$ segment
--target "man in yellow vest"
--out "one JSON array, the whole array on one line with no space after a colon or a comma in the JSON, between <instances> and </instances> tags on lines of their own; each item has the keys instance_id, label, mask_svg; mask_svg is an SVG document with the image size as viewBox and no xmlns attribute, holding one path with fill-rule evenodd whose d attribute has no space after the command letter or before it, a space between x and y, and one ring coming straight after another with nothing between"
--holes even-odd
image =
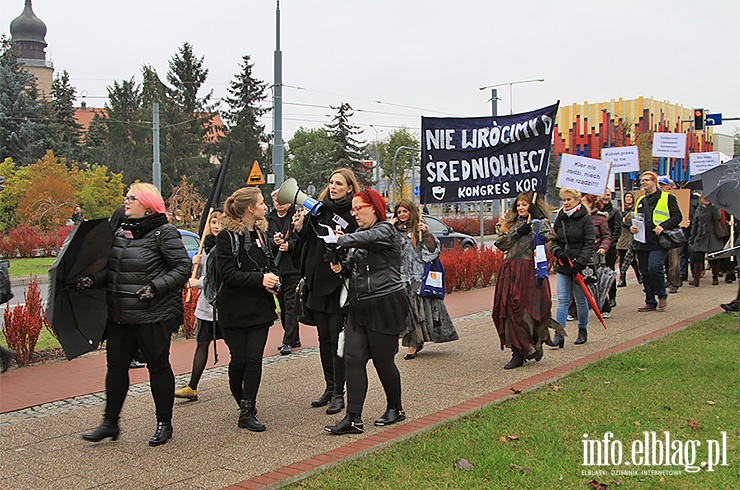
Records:
<instances>
[{"instance_id":1,"label":"man in yellow vest","mask_svg":"<svg viewBox=\"0 0 740 490\"><path fill-rule=\"evenodd\" d=\"M645 293L645 306L638 308L639 312L659 311L664 312L667 306L667 296L664 266L666 261L667 251L660 246L657 236L665 230L677 228L682 220L682 215L675 196L658 189L658 175L652 171L646 171L641 176L641 185L646 194L637 199L634 209L636 215L641 215L645 226L645 242L636 241L636 249L639 268L643 276L643 282ZM637 233L638 229L634 225L630 228L633 234Z\"/></svg>"}]
</instances>

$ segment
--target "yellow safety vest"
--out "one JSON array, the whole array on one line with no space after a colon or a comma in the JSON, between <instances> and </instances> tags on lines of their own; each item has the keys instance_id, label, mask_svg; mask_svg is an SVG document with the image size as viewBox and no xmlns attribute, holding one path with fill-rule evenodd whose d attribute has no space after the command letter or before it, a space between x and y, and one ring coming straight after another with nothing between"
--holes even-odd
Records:
<instances>
[{"instance_id":1,"label":"yellow safety vest","mask_svg":"<svg viewBox=\"0 0 740 490\"><path fill-rule=\"evenodd\" d=\"M657 205L653 211L652 220L653 224L657 226L670 218L670 214L668 202L669 202L669 193L659 190L658 191L662 193L659 199ZM643 195L638 198L633 209L637 210L641 201L646 195Z\"/></svg>"}]
</instances>

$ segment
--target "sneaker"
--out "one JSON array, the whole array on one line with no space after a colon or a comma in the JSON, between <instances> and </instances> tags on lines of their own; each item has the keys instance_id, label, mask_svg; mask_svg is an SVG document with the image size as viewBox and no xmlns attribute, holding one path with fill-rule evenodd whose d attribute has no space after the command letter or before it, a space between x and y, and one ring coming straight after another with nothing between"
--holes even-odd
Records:
<instances>
[{"instance_id":1,"label":"sneaker","mask_svg":"<svg viewBox=\"0 0 740 490\"><path fill-rule=\"evenodd\" d=\"M144 363L136 360L132 360L130 363L130 368L134 369L141 368L145 367L147 365Z\"/></svg>"},{"instance_id":2,"label":"sneaker","mask_svg":"<svg viewBox=\"0 0 740 490\"><path fill-rule=\"evenodd\" d=\"M611 313L609 312L605 312L601 314L604 319L607 319L611 317Z\"/></svg>"},{"instance_id":3,"label":"sneaker","mask_svg":"<svg viewBox=\"0 0 740 490\"><path fill-rule=\"evenodd\" d=\"M567 317L567 321L573 321L577 319L571 315L568 315Z\"/></svg>"},{"instance_id":4,"label":"sneaker","mask_svg":"<svg viewBox=\"0 0 740 490\"><path fill-rule=\"evenodd\" d=\"M672 294L674 294L678 292L678 287L676 287L672 286L671 288L670 286L668 292Z\"/></svg>"},{"instance_id":5,"label":"sneaker","mask_svg":"<svg viewBox=\"0 0 740 490\"><path fill-rule=\"evenodd\" d=\"M186 386L175 391L174 395L176 398L180 398L187 399L191 401L196 401L198 398L197 390L192 389L191 387L186 385Z\"/></svg>"},{"instance_id":6,"label":"sneaker","mask_svg":"<svg viewBox=\"0 0 740 490\"><path fill-rule=\"evenodd\" d=\"M286 344L283 344L280 349L280 354L283 355L288 355L292 353L292 347Z\"/></svg>"}]
</instances>

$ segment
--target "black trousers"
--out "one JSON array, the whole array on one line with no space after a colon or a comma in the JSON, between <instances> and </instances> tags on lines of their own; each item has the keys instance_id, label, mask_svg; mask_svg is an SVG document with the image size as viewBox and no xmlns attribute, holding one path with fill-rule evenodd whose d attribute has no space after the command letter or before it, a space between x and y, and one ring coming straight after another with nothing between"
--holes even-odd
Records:
<instances>
[{"instance_id":1,"label":"black trousers","mask_svg":"<svg viewBox=\"0 0 740 490\"><path fill-rule=\"evenodd\" d=\"M616 247L610 247L605 256L605 260L607 267L613 271L617 270L616 269L616 264L618 259L618 255ZM617 281L615 275L615 280L612 284L608 294L609 300L615 300L617 293L617 286L616 288Z\"/></svg>"},{"instance_id":2,"label":"black trousers","mask_svg":"<svg viewBox=\"0 0 740 490\"><path fill-rule=\"evenodd\" d=\"M345 338L344 359L346 364L347 392L347 413L361 414L368 388L367 363L371 358L384 390L388 406L402 410L400 373L394 361L394 357L398 351L398 334L384 334L349 326L345 331Z\"/></svg>"},{"instance_id":3,"label":"black trousers","mask_svg":"<svg viewBox=\"0 0 740 490\"><path fill-rule=\"evenodd\" d=\"M256 400L262 373L262 359L268 335L270 324L244 328L223 328L224 339L230 351L231 358L228 371L230 387L232 394L237 401L243 400Z\"/></svg>"},{"instance_id":4,"label":"black trousers","mask_svg":"<svg viewBox=\"0 0 740 490\"><path fill-rule=\"evenodd\" d=\"M277 296L280 307L280 313L281 321L284 332L283 343L292 346L296 344L300 341L298 319L295 313L295 309L296 287L301 277L295 273L281 276L282 285L280 291Z\"/></svg>"},{"instance_id":5,"label":"black trousers","mask_svg":"<svg viewBox=\"0 0 740 490\"><path fill-rule=\"evenodd\" d=\"M319 346L321 362L327 389L331 389L335 395L344 395L345 375L345 360L337 356L338 342L339 333L344 326L345 314L341 312L337 313L329 313L315 310L311 310L314 319L318 330Z\"/></svg>"},{"instance_id":6,"label":"black trousers","mask_svg":"<svg viewBox=\"0 0 740 490\"><path fill-rule=\"evenodd\" d=\"M151 390L155 405L157 422L171 422L173 409L175 380L169 360L171 336L172 331L170 327L162 324L122 325L109 323L106 330L107 344L106 405L104 415L107 420L118 420L130 383L128 371L135 354L140 349L146 360L146 366L149 372Z\"/></svg>"}]
</instances>

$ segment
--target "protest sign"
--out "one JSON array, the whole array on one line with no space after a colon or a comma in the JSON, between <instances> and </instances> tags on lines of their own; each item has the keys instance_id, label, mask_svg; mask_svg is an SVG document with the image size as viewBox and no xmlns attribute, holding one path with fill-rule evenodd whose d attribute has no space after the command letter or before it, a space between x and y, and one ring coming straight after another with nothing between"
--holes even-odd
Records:
<instances>
[{"instance_id":1,"label":"protest sign","mask_svg":"<svg viewBox=\"0 0 740 490\"><path fill-rule=\"evenodd\" d=\"M628 147L602 148L601 153L601 160L612 163L611 170L613 174L629 172L639 172L639 163L638 146L630 146Z\"/></svg>"},{"instance_id":2,"label":"protest sign","mask_svg":"<svg viewBox=\"0 0 740 490\"><path fill-rule=\"evenodd\" d=\"M680 133L654 133L653 137L652 156L656 157L679 158L685 158L686 150L686 134Z\"/></svg>"},{"instance_id":3,"label":"protest sign","mask_svg":"<svg viewBox=\"0 0 740 490\"><path fill-rule=\"evenodd\" d=\"M694 176L716 167L720 164L720 157L719 152L705 152L701 153L689 153L689 175Z\"/></svg>"},{"instance_id":4,"label":"protest sign","mask_svg":"<svg viewBox=\"0 0 740 490\"><path fill-rule=\"evenodd\" d=\"M562 157L556 186L560 188L566 187L575 189L585 194L589 194L602 195L605 191L610 172L611 164L600 160L568 154L563 154Z\"/></svg>"}]
</instances>

